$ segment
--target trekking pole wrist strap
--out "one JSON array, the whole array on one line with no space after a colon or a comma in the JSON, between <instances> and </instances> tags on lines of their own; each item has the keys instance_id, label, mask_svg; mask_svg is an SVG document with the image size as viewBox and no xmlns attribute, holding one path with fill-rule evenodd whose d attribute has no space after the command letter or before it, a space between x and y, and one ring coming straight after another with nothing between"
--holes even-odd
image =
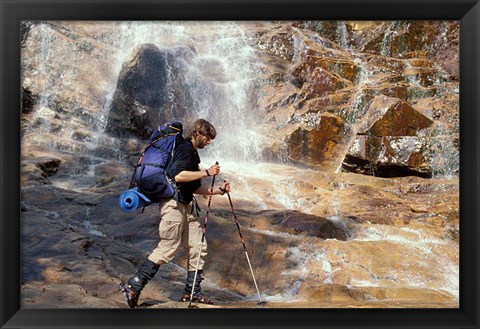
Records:
<instances>
[{"instance_id":1,"label":"trekking pole wrist strap","mask_svg":"<svg viewBox=\"0 0 480 329\"><path fill-rule=\"evenodd\" d=\"M208 170L205 170L205 171L207 175L207 176L211 176Z\"/></svg>"}]
</instances>

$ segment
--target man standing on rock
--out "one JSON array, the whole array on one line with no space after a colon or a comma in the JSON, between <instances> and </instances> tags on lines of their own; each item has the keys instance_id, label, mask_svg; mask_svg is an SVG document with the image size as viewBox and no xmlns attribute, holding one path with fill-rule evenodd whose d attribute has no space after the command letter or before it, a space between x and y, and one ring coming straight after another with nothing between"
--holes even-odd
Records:
<instances>
[{"instance_id":1,"label":"man standing on rock","mask_svg":"<svg viewBox=\"0 0 480 329\"><path fill-rule=\"evenodd\" d=\"M208 195L222 195L231 190L228 182L224 182L219 188L212 188L202 184L201 179L205 177L219 174L221 167L217 164L213 165L207 170L199 170L200 159L196 149L204 149L216 136L216 131L212 124L205 120L199 119L193 123L187 139L183 139L177 144L172 158L167 168L167 175L174 178L178 189L178 197L171 199L164 199L159 201L160 219L159 230L160 240L158 245L139 268L136 274L129 279L126 284L120 283L123 294L130 308L137 308L140 294L145 285L153 278L160 266L171 261L177 253L181 244L188 253L188 272L185 286L181 301L190 301L192 288L194 292L192 301L198 303L213 304L213 301L202 294L200 284L203 279L203 267L207 253L207 245L205 239L200 251L200 243L203 232L202 225L198 220L197 205L193 194ZM196 282L193 282L199 254L200 258Z\"/></svg>"}]
</instances>

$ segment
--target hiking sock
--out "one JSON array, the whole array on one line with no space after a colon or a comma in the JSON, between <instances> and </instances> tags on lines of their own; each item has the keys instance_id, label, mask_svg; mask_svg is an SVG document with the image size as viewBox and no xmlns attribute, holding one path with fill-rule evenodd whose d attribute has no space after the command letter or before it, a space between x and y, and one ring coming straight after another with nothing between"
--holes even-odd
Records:
<instances>
[{"instance_id":1,"label":"hiking sock","mask_svg":"<svg viewBox=\"0 0 480 329\"><path fill-rule=\"evenodd\" d=\"M147 259L139 268L136 274L128 280L129 287L137 293L141 292L146 284L154 277L160 266L153 262Z\"/></svg>"},{"instance_id":2,"label":"hiking sock","mask_svg":"<svg viewBox=\"0 0 480 329\"><path fill-rule=\"evenodd\" d=\"M200 293L201 289L200 285L201 283L204 279L202 275L203 274L203 270L198 270L195 284L193 284L195 273L195 271L188 271L184 292L188 294L191 294L192 288L193 285L194 287L194 295Z\"/></svg>"}]
</instances>

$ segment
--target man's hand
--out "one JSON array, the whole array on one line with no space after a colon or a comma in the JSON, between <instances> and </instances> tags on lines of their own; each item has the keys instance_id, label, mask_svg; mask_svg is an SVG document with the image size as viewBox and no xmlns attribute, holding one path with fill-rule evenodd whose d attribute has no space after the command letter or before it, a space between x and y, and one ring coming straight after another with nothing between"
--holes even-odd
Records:
<instances>
[{"instance_id":1,"label":"man's hand","mask_svg":"<svg viewBox=\"0 0 480 329\"><path fill-rule=\"evenodd\" d=\"M217 175L220 173L220 165L216 164L214 165L213 165L207 170L207 174L208 176Z\"/></svg>"},{"instance_id":2,"label":"man's hand","mask_svg":"<svg viewBox=\"0 0 480 329\"><path fill-rule=\"evenodd\" d=\"M224 181L222 185L219 187L219 191L220 190L222 195L226 193L229 193L230 191L230 183L228 181Z\"/></svg>"}]
</instances>

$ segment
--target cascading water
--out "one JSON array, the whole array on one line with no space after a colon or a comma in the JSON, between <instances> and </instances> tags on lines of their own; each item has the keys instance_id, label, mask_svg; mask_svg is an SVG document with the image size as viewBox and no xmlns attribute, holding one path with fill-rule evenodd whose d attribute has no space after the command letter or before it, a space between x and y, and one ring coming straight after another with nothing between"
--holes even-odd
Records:
<instances>
[{"instance_id":1,"label":"cascading water","mask_svg":"<svg viewBox=\"0 0 480 329\"><path fill-rule=\"evenodd\" d=\"M225 22L209 23L207 30L202 22L113 22L109 25L117 32L106 34L98 39L106 45L107 49L97 63L108 64L108 73L101 77L105 80L104 99L92 105L99 108L87 108L69 109L74 115L69 129L54 128L49 117L58 117L58 109L53 108L61 91L55 90L52 74L63 58L88 66L88 49L86 43L80 46L87 48L87 55L81 47L65 47L62 40L58 35L72 36L70 31L54 24L46 23L39 24L34 31L40 32L40 52L37 60L41 84L38 91L40 109L34 112L37 123L47 136L43 138L28 137L28 141L40 144L49 143L49 149L76 154L85 154L96 158L87 176L94 177L95 165L114 159L121 159L123 155L121 141L112 137L105 133L108 115L118 75L124 62L135 47L147 43L151 43L163 49L173 49L187 46L190 50L190 60L185 63L187 87L186 92L192 96L192 108L187 109L190 121L199 118L208 119L217 129L217 137L213 146L202 152L203 166L219 161L225 164L232 162L258 162L261 158L261 137L255 130L258 123L258 119L251 94L255 87L255 77L259 67L251 40L237 24ZM76 86L88 86L82 72L65 69L61 76L66 89ZM167 74L167 97L170 104L174 104L178 95L168 91L168 85L172 78L171 74ZM74 186L72 182L61 186ZM83 188L81 183L77 188ZM92 184L86 183L86 187Z\"/></svg>"},{"instance_id":2,"label":"cascading water","mask_svg":"<svg viewBox=\"0 0 480 329\"><path fill-rule=\"evenodd\" d=\"M186 77L188 92L193 98L193 108L187 108L189 119L203 118L211 122L216 127L218 135L212 147L207 148L204 153L204 157L219 160L256 162L260 160L260 144L259 135L254 131L258 121L251 94L255 87L255 77L259 69L252 42L241 28L234 23L226 22L210 23L206 25L196 22L169 23L165 22L121 22L117 43L120 50L116 68L119 73L121 63L136 46L147 43L151 43L162 49L188 46L191 50L191 58L186 64ZM173 103L178 95L169 92L168 96Z\"/></svg>"},{"instance_id":3,"label":"cascading water","mask_svg":"<svg viewBox=\"0 0 480 329\"><path fill-rule=\"evenodd\" d=\"M25 142L35 146L42 145L59 152L79 157L87 169L69 177L69 184L60 181L66 177L51 176L53 184L62 188L80 190L86 186L90 188L98 175L96 166L107 162L106 171L112 171L112 160L130 174L132 167L125 162L124 144L128 142L112 137L105 132L106 119L122 64L137 46L150 42L162 49L186 49L188 55L184 62L187 92L192 96L192 108L186 109L191 119L204 118L212 122L217 129L217 137L210 146L200 152L203 166L208 166L218 160L222 167L222 177L232 181L232 196L239 209L260 217L268 210L294 210L301 216L314 215L326 220L332 229L346 232L344 241L307 236L291 231L279 232L269 228L245 227L245 234L259 234L285 240L285 258L291 266L278 274L288 284L270 296L263 291L263 296L272 301L292 301L300 294L304 282L353 286L409 286L409 274L398 266L381 277L373 266L367 271L356 253L360 253L366 262L375 263L367 252L381 250L378 255L388 258L390 250L406 252L405 256L421 254L416 259L426 264L415 273L414 287L431 288L429 272L420 272L432 264L434 273L448 267L450 273L436 277L434 284L458 298L458 264L454 255L444 256L440 252L456 248L455 243L440 234L432 238L421 230L429 226L428 220L439 222L455 218L455 208L449 212L451 218L443 218L433 210L408 205L409 190L421 189L424 182L411 182L405 192L401 183L357 175L301 168L297 166L262 162L262 152L266 143L259 128L263 124L262 111L256 104L256 94L263 65L255 47L255 35L233 22L112 22L101 26L106 32L82 42L84 30L75 34L59 25L41 24L32 33L39 32L41 43L36 74L46 77L37 86L40 99L33 123L27 127L36 130L39 136L29 135ZM346 144L350 146L357 133L359 122L367 111L365 97L371 85L376 83L368 55L353 48L345 22L329 25L316 22L311 24L323 33L332 32L338 45L332 46L323 37L309 35L319 48L332 47L324 56L332 57L341 53L358 69L357 78L350 91L350 104L337 112L344 120L351 138ZM60 108L52 109L55 98L62 92L53 88L55 78L63 80L61 86L83 101L80 105L73 105L68 115ZM293 45L294 51L290 69L301 63L308 48L302 28L293 27ZM391 56L391 44L397 24L387 24L380 55ZM382 224L373 224L369 222L379 210L386 218ZM100 234L87 214L84 226L94 234ZM412 216L396 226L387 220L401 218L402 211ZM448 161L458 168L458 155L449 148ZM168 104L174 104L180 96L167 88ZM68 38L76 46L64 50L56 46ZM409 220L419 219L423 227L405 228ZM76 62L70 69L61 63L68 58ZM420 82L413 74L409 83L417 88ZM83 72L78 67L93 65L94 69ZM100 85L91 97L89 85ZM380 201L386 194L390 203L386 205ZM87 175L90 179L82 186L82 177ZM173 81L173 76L167 76L167 85ZM350 266L357 271L349 277ZM66 92L64 99L75 98ZM435 196L445 191L434 189ZM330 26L336 26L336 31L328 31ZM314 116L318 113L307 113L305 117ZM442 157L445 153L438 152L435 156ZM174 113L168 107L166 113ZM95 53L95 47L102 49Z\"/></svg>"},{"instance_id":4,"label":"cascading water","mask_svg":"<svg viewBox=\"0 0 480 329\"><path fill-rule=\"evenodd\" d=\"M364 95L364 91L367 87L369 82L369 78L372 73L371 69L366 65L360 54L357 54L352 50L349 51L355 56L354 62L359 68L359 72L354 93L353 100L351 107L347 108L348 113L344 114L351 128L349 132L350 136L350 141L345 144L350 148L355 139L358 129L360 119L365 115L368 110L368 104L365 104ZM339 159L341 160L337 166L336 173L340 172L343 163L343 159Z\"/></svg>"},{"instance_id":5,"label":"cascading water","mask_svg":"<svg viewBox=\"0 0 480 329\"><path fill-rule=\"evenodd\" d=\"M34 120L42 131L48 132L51 129L49 120L44 120L54 114L48 107L50 93L49 92L49 81L48 68L52 54L49 45L51 41L51 30L46 23L39 24L40 44L38 58L38 74L44 77L41 81L40 89L44 92L40 93L38 102L39 110L35 112Z\"/></svg>"},{"instance_id":6,"label":"cascading water","mask_svg":"<svg viewBox=\"0 0 480 329\"><path fill-rule=\"evenodd\" d=\"M51 50L53 50L49 47L50 41L49 37L50 33L50 29L42 23L39 28L40 28L40 38L41 46L40 44L39 63L39 74L45 77L42 81L42 89L46 91L40 95L39 104L41 108L47 107L48 103L48 88L45 87L48 82L48 78L47 67L49 62L49 58L51 55Z\"/></svg>"},{"instance_id":7,"label":"cascading water","mask_svg":"<svg viewBox=\"0 0 480 329\"><path fill-rule=\"evenodd\" d=\"M208 165L217 160L221 162L225 176L231 180L234 187L233 195L251 204L256 210L279 209L292 209L307 214L314 214L321 203L327 208L328 217L335 227L340 227L348 232L350 226L355 224L341 215L342 203L341 193L336 190L330 192L330 196L314 205L310 195L305 192L305 182L300 185L289 177L298 177L299 169L260 163L261 137L255 130L259 119L252 96L259 65L251 41L240 27L233 23L213 23L207 33L198 32L199 24L186 22L182 24L130 23L123 30L123 47L125 51L139 44L151 42L162 48L190 45L196 49L193 58L188 64L187 77L189 91L194 100L190 115L211 121L218 130L218 137L211 146L202 152L203 164ZM325 284L338 282L334 276L342 271L341 266L332 262L326 252L314 252L309 245L298 242L298 246L288 249L287 256L296 266L281 274L291 282L280 293L271 296L263 294L265 299L273 301L295 301L304 280L312 276L308 269L314 264L318 264L319 273L323 273ZM345 117L350 129L349 133L353 141L357 132L359 121L366 113L369 104L365 104L365 90L371 81L372 70L362 56L349 46L346 24L337 24L336 36L340 46L349 52L359 69L351 105ZM397 24L389 24L382 44L381 55L391 56L391 45ZM385 237L374 241L390 241L392 235L402 236L404 229L377 226L374 231ZM429 258L430 242L411 242L411 236L400 241L413 250L420 249ZM305 46L302 40L294 35L295 51L292 62L301 63L301 54ZM361 243L372 230L364 232L358 228L355 234L350 232L347 237L354 243ZM374 286L383 284L378 280L353 279L347 284L361 286ZM457 289L448 276L443 288L458 296ZM429 285L419 276L412 286L425 287ZM419 81L413 74L408 81L412 87L419 87ZM399 285L408 284L409 277L395 279ZM438 256L440 263L455 267L449 261ZM392 272L393 277L400 275ZM264 234L273 234L269 230Z\"/></svg>"},{"instance_id":8,"label":"cascading water","mask_svg":"<svg viewBox=\"0 0 480 329\"><path fill-rule=\"evenodd\" d=\"M346 24L344 23L346 22L340 21L342 22L338 22L338 26L337 30L339 41L340 39L339 45L344 49L349 49L350 47L349 37Z\"/></svg>"}]
</instances>

